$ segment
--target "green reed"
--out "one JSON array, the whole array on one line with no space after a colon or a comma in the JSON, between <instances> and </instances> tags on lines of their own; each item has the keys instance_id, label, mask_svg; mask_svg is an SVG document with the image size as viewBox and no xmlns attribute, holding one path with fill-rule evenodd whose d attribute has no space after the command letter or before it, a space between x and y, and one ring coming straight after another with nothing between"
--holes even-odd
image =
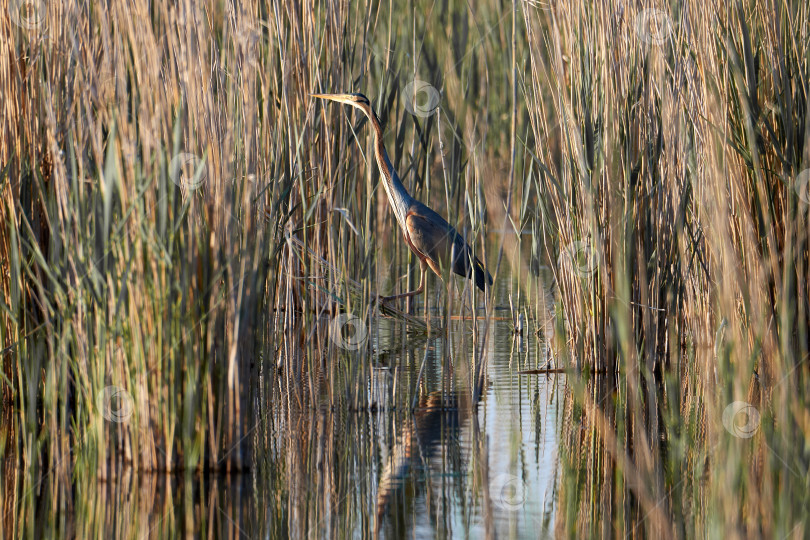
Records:
<instances>
[{"instance_id":1,"label":"green reed","mask_svg":"<svg viewBox=\"0 0 810 540\"><path fill-rule=\"evenodd\" d=\"M137 0L88 6L75 2L48 4L38 23L21 26L5 3L0 10L0 33L12 60L2 64L1 93L12 97L0 145L0 357L0 395L14 428L0 440L0 452L26 461L29 487L48 471L114 475L124 463L142 470L235 470L261 459L262 434L313 408L361 409L373 403L371 346L382 313L421 338L449 328L451 314L473 315L481 297L431 279L425 301L440 315L425 322L421 305L381 310L375 296L416 287L419 266L402 243L378 182L367 125L349 109L312 102L311 91L362 91L371 98L386 127L386 146L409 191L460 226L511 290L515 311L534 318L556 366L609 375L609 383L571 377L566 411L580 426L566 426L566 466L561 485L557 529L560 533L706 535L729 529L741 535L806 535L801 509L807 506L808 196L808 12L802 2L704 5L700 3L543 5L534 2L462 4L272 4L231 5L185 2L163 7ZM762 417L753 438L733 437L722 424L723 412L733 401L749 401ZM341 347L332 324L340 314L353 316L371 337L356 347ZM435 109L415 115L409 93L420 80L436 91ZM484 356L477 353L462 376L471 390L481 384ZM420 391L415 381L395 407L411 404ZM474 334L485 342L489 319ZM29 491L22 515L34 511Z\"/></svg>"},{"instance_id":2,"label":"green reed","mask_svg":"<svg viewBox=\"0 0 810 540\"><path fill-rule=\"evenodd\" d=\"M810 49L807 7L797 2L765 4L747 2L713 6L690 2L658 4L643 2L637 6L573 4L570 9L524 10L530 49L529 94L541 104L528 108L533 132L525 146L538 166L540 209L557 264L557 353L585 371L610 374L569 388L574 427L567 427L567 468L559 532L585 532L590 536L641 534L670 537L718 535L722 530L743 536L805 536L809 458L805 450L810 433L807 428L808 201L802 185L810 154L808 143L807 86ZM560 141L541 146L549 122L559 122Z\"/></svg>"},{"instance_id":3,"label":"green reed","mask_svg":"<svg viewBox=\"0 0 810 540\"><path fill-rule=\"evenodd\" d=\"M410 191L458 223L472 223L466 237L480 246L486 210L480 169L488 129L504 123L486 91L470 82L486 75L488 51L505 45L506 37L479 29L475 34L430 37L415 65L408 36L394 19L375 18L375 27L366 27L370 5L313 6L181 4L166 6L124 1L97 7L68 2L50 6L21 26L10 4L2 8L2 34L15 62L4 64L3 94L18 96L0 146L2 221L2 394L17 435L3 450L29 462L30 483L53 469L111 476L124 464L143 471L240 470L250 465L256 426L266 425L268 408L280 400L305 410L320 406L361 408L370 403L365 382L370 376L368 342L354 350L339 351L330 323L341 313L355 316L372 336L380 314L392 316L417 334L449 328L448 315L460 308L443 294L442 319L425 325L420 306L378 307L376 295L415 286L419 267L400 243L386 240L399 236L378 185L367 126L347 110L315 104L307 94L316 90L366 92L387 124L386 144ZM438 114L408 114L403 88L422 78L443 91ZM475 22L461 5L442 15L445 24L458 21L469 31ZM478 15L492 29L500 22L497 6L487 5ZM428 20L414 31L426 34Z\"/></svg>"}]
</instances>

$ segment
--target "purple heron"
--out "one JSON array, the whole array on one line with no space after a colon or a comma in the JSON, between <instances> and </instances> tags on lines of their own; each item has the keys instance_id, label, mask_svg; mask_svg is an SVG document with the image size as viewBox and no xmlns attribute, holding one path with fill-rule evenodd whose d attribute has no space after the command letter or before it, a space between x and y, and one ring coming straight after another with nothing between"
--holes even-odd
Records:
<instances>
[{"instance_id":1,"label":"purple heron","mask_svg":"<svg viewBox=\"0 0 810 540\"><path fill-rule=\"evenodd\" d=\"M409 195L392 164L383 143L383 132L380 122L367 97L362 94L312 94L313 97L329 100L349 105L362 111L370 121L374 134L374 150L383 183L389 202L407 245L420 261L421 274L419 287L415 290L397 295L382 298L383 302L406 297L412 297L422 293L425 287L426 271L428 267L442 280L442 268L450 268L453 272L466 278L472 278L479 289L485 292L485 287L493 285L493 279L479 259L473 255L471 248L460 234L440 215Z\"/></svg>"}]
</instances>

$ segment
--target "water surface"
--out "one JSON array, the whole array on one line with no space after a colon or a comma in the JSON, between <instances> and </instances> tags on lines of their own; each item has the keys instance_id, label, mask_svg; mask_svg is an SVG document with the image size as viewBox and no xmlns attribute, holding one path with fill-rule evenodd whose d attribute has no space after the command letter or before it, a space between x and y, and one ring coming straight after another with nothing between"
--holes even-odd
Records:
<instances>
[{"instance_id":1,"label":"water surface","mask_svg":"<svg viewBox=\"0 0 810 540\"><path fill-rule=\"evenodd\" d=\"M139 474L124 468L111 479L65 478L65 470L57 465L36 479L28 478L12 456L7 456L3 474L3 537L55 535L108 535L139 538L172 536L287 537L476 538L494 534L502 538L535 538L553 535L556 487L559 475L558 447L565 375L527 375L519 372L540 367L546 362L542 340L534 335L535 324L528 322L522 336L516 336L504 290L500 290L498 306L483 349L476 355L473 343L482 341L483 319L473 322L469 316L452 318L449 329L430 336L414 332L400 320L380 316L369 337L372 365L365 383L369 402L350 407L296 406L293 396L278 397L250 435L256 461L250 471L237 474ZM336 350L333 356L340 377L352 376L340 371L356 352ZM479 362L484 361L486 374L477 397L474 372ZM442 320L436 308L430 308L432 322Z\"/></svg>"}]
</instances>

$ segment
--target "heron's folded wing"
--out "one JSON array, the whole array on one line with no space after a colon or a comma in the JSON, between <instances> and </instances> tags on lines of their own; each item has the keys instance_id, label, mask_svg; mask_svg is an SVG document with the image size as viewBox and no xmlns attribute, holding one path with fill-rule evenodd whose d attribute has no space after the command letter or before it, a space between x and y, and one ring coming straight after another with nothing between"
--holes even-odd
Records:
<instances>
[{"instance_id":1,"label":"heron's folded wing","mask_svg":"<svg viewBox=\"0 0 810 540\"><path fill-rule=\"evenodd\" d=\"M405 217L411 241L418 251L433 261L440 268L449 268L458 275L471 277L473 272L471 261L477 262L468 246L461 235L445 220L432 211L426 212L412 211Z\"/></svg>"},{"instance_id":2,"label":"heron's folded wing","mask_svg":"<svg viewBox=\"0 0 810 540\"><path fill-rule=\"evenodd\" d=\"M451 268L453 272L464 277L473 278L477 286L483 291L487 285L492 285L493 279L479 259L474 256L472 250L461 235L443 218L431 209L420 203L411 207L406 217L406 225L412 245L424 256L430 259L440 268Z\"/></svg>"},{"instance_id":3,"label":"heron's folded wing","mask_svg":"<svg viewBox=\"0 0 810 540\"><path fill-rule=\"evenodd\" d=\"M444 219L432 212L429 213L411 210L406 217L406 225L410 242L419 253L430 259L440 267L447 267L453 248L454 238L456 234L454 229Z\"/></svg>"}]
</instances>

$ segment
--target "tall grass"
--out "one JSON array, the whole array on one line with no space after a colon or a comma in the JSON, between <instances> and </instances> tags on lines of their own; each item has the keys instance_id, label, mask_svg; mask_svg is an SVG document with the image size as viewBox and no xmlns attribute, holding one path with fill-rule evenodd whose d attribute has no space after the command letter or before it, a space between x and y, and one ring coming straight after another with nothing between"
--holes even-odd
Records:
<instances>
[{"instance_id":1,"label":"tall grass","mask_svg":"<svg viewBox=\"0 0 810 540\"><path fill-rule=\"evenodd\" d=\"M115 475L123 464L141 471L242 470L255 461L251 450L278 401L302 410L323 405L355 409L370 406L368 340L355 350L339 350L332 323L339 312L354 316L374 336L378 312L389 315L419 334L448 327L456 295L439 295L443 319L425 324L412 306L377 307L376 294L415 286L419 270L401 244L387 241L397 229L376 186L376 166L369 159L368 129L344 109L315 107L309 92L361 90L372 96L387 125L389 150L410 190L419 198L440 190L445 198L431 204L457 224L473 223L466 237L476 243L485 212L478 171L468 164L485 140L475 126L486 125L469 102L487 99L464 78L486 64L483 53L500 35L432 42L426 51L449 50L444 58L425 54L411 66L397 21L375 14L376 27L367 27L371 5L312 5L115 2L95 6L74 2L22 6L12 0L1 5L3 138L0 144L2 289L2 395L16 435L5 450L24 463L29 487L49 473ZM430 83L458 97L458 107L442 109L444 145L439 144L437 116L407 116L401 88L422 74L427 80L440 64L444 72ZM488 5L479 15L496 23L497 9ZM462 309L469 310L469 292L464 292ZM459 118L472 127L462 133Z\"/></svg>"},{"instance_id":2,"label":"tall grass","mask_svg":"<svg viewBox=\"0 0 810 540\"><path fill-rule=\"evenodd\" d=\"M263 356L268 292L276 285L269 269L278 264L273 228L283 225L284 182L271 182L282 171L266 158L276 143L265 107L259 69L268 59L253 12L227 14L190 3L160 7L141 2L93 6L76 3L50 4L31 29L22 28L9 19L12 6L3 6L3 41L8 44L2 91L18 101L8 103L1 154L5 170L3 209L5 266L3 335L6 397L16 405L18 426L30 435L18 449L33 466L44 455L43 468L51 466L75 445L93 450L79 454L89 467L103 472L112 457L126 459L139 469L243 468L247 456L239 441L250 431L252 364ZM105 422L104 408L127 414L126 422ZM239 70L239 79L226 76L229 70ZM264 206L270 207L267 227Z\"/></svg>"},{"instance_id":3,"label":"tall grass","mask_svg":"<svg viewBox=\"0 0 810 540\"><path fill-rule=\"evenodd\" d=\"M0 3L0 91L3 120L0 144L0 289L0 392L15 434L0 440L0 449L23 461L30 486L51 470L65 478L118 474L123 463L142 471L240 470L260 461L272 429L292 430L309 409L354 410L375 407L373 351L382 313L416 336L450 334L450 314L474 315L481 298L459 281L430 281L427 307L402 304L384 312L375 296L416 287L419 266L404 246L380 189L365 121L349 109L314 103L309 92L363 91L385 122L387 148L408 190L459 226L524 313L544 322L555 365L578 369L569 379L566 459L556 524L560 533L706 535L729 529L743 536L805 535L808 467L808 191L808 7L800 2L727 4L622 2L540 4L535 2L429 3L250 3L113 1L101 4L50 3L21 21L17 1ZM735 401L749 402L761 417L752 438L735 438L721 419ZM480 388L484 357L477 354L462 375L467 389ZM333 323L346 315L367 338L355 342ZM416 85L436 98L428 111L413 111ZM419 401L418 384L410 395L397 397L395 411ZM490 304L475 339L485 340L493 312Z\"/></svg>"},{"instance_id":4,"label":"tall grass","mask_svg":"<svg viewBox=\"0 0 810 540\"><path fill-rule=\"evenodd\" d=\"M810 29L806 4L798 2L670 3L573 3L540 10L524 3L528 50L526 84L530 124L525 147L539 167L535 180L543 226L554 241L545 245L558 264L558 353L587 370L612 374L609 380L571 387L568 463L571 468L563 499L559 532L587 531L591 536L641 534L652 536L712 536L723 530L742 536L799 537L807 535L808 424L808 199L805 185L810 153L807 95L810 76ZM559 123L560 146L544 144L550 117Z\"/></svg>"}]
</instances>

